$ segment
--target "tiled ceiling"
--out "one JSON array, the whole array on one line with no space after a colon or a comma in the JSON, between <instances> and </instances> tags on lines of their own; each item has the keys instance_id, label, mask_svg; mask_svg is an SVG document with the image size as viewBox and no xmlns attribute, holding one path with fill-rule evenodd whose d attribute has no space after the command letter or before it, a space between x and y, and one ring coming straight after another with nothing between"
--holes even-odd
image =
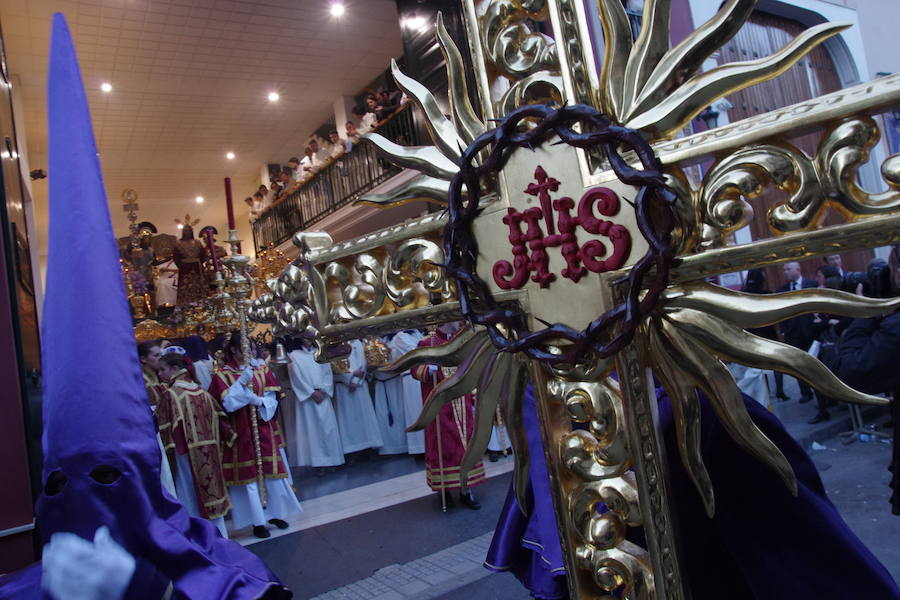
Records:
<instances>
[{"instance_id":1,"label":"tiled ceiling","mask_svg":"<svg viewBox=\"0 0 900 600\"><path fill-rule=\"evenodd\" d=\"M225 230L223 177L232 176L237 201L250 193L264 163L279 162L302 152L306 136L333 114L333 103L339 96L355 94L403 51L394 0L345 0L346 12L341 18L331 17L329 0L0 0L0 16L11 73L21 81L30 168L47 168L46 79L51 16L62 11L72 29L90 104L114 225L120 236L128 232L119 197L124 187L139 191L140 219L153 221L162 231L176 233L174 219L188 213ZM45 249L47 179L33 184L40 248ZM269 91L277 91L281 98L276 104L267 101ZM112 83L112 93L99 90L102 82ZM200 206L193 201L198 194L207 200ZM228 150L237 154L236 160L226 160Z\"/></svg>"}]
</instances>

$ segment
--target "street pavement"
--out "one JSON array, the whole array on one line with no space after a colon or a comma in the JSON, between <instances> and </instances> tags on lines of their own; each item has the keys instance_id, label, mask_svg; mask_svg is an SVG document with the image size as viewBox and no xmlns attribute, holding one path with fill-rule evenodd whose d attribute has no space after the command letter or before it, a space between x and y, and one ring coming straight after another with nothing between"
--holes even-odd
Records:
<instances>
[{"instance_id":1,"label":"street pavement","mask_svg":"<svg viewBox=\"0 0 900 600\"><path fill-rule=\"evenodd\" d=\"M442 514L436 497L426 497L251 546L301 599L334 600L405 600L409 599L526 600L530 597L511 574L489 572L481 565L509 485L510 474L505 473L476 488L484 507L477 512L457 506ZM799 389L792 378L785 377L786 391L792 400L775 403L772 408L791 434L804 446L818 468L830 498L850 527L900 582L900 516L891 516L888 498L890 443L861 440L839 436L850 428L849 412L843 408L831 409L831 420L813 426L806 422L815 412L814 403L799 404ZM866 422L885 431L886 411L879 409L864 412Z\"/></svg>"}]
</instances>

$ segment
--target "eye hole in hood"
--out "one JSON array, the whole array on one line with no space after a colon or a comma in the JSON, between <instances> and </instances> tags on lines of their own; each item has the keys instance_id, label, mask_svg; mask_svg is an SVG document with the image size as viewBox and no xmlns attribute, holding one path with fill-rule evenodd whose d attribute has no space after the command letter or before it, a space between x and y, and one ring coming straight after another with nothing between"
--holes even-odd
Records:
<instances>
[{"instance_id":1,"label":"eye hole in hood","mask_svg":"<svg viewBox=\"0 0 900 600\"><path fill-rule=\"evenodd\" d=\"M46 480L44 488L44 494L48 496L53 496L61 492L68 481L67 476L61 471L58 470L51 473Z\"/></svg>"},{"instance_id":2,"label":"eye hole in hood","mask_svg":"<svg viewBox=\"0 0 900 600\"><path fill-rule=\"evenodd\" d=\"M96 467L91 471L90 475L96 482L107 485L114 483L121 477L122 473L120 470L115 467L108 465L101 465Z\"/></svg>"}]
</instances>

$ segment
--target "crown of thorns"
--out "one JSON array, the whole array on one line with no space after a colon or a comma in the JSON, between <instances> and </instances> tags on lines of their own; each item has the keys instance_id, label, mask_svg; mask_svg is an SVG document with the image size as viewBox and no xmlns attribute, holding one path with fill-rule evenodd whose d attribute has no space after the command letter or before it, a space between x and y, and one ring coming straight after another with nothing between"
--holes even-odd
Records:
<instances>
[{"instance_id":1,"label":"crown of thorns","mask_svg":"<svg viewBox=\"0 0 900 600\"><path fill-rule=\"evenodd\" d=\"M665 185L659 161L650 146L638 131L612 124L609 118L590 106L574 105L557 108L531 104L515 110L499 121L496 128L481 135L462 153L460 170L451 182L448 199L449 220L444 233L446 272L457 281L462 314L473 323L486 327L495 346L504 351L523 352L532 358L556 364L584 362L588 357L605 358L614 355L630 342L638 325L655 307L661 294L667 286L674 255L672 232L678 222L675 205L676 195ZM627 277L627 291L624 302L605 312L580 332L558 322L538 331L529 331L523 312L499 304L477 272L478 244L471 227L479 212L482 178L501 170L515 148L534 149L552 134L558 136L561 143L588 150L596 148L601 150L619 181L640 188L633 203L638 228L648 244L648 250L632 267ZM634 153L642 168L633 168L622 156ZM570 342L552 351L546 344L563 340ZM475 160L486 151L488 155L477 165ZM526 120L535 126L522 130ZM464 184L467 191L466 197L461 193ZM580 124L580 132L572 127Z\"/></svg>"}]
</instances>

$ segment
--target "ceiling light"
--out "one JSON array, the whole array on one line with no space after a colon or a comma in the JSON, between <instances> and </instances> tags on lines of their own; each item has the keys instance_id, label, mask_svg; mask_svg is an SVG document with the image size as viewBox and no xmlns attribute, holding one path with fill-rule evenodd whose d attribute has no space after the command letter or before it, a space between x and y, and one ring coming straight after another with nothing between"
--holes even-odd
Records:
<instances>
[{"instance_id":1,"label":"ceiling light","mask_svg":"<svg viewBox=\"0 0 900 600\"><path fill-rule=\"evenodd\" d=\"M228 152L225 157L229 160L231 160L235 159L236 154L232 152Z\"/></svg>"},{"instance_id":2,"label":"ceiling light","mask_svg":"<svg viewBox=\"0 0 900 600\"><path fill-rule=\"evenodd\" d=\"M201 204L204 202L204 198L201 196L197 196L195 200L197 202L195 203Z\"/></svg>"},{"instance_id":3,"label":"ceiling light","mask_svg":"<svg viewBox=\"0 0 900 600\"><path fill-rule=\"evenodd\" d=\"M332 16L336 17L340 17L344 15L345 11L345 6L340 2L333 2L330 7L330 11Z\"/></svg>"},{"instance_id":4,"label":"ceiling light","mask_svg":"<svg viewBox=\"0 0 900 600\"><path fill-rule=\"evenodd\" d=\"M280 99L280 95L276 92L273 91L268 94L268 100L271 102L276 102Z\"/></svg>"},{"instance_id":5,"label":"ceiling light","mask_svg":"<svg viewBox=\"0 0 900 600\"><path fill-rule=\"evenodd\" d=\"M177 229L182 230L184 227L184 225L180 223L178 224L177 225Z\"/></svg>"},{"instance_id":6,"label":"ceiling light","mask_svg":"<svg viewBox=\"0 0 900 600\"><path fill-rule=\"evenodd\" d=\"M103 92L108 93L112 91L112 86L109 82L105 82L101 84L100 88Z\"/></svg>"}]
</instances>

